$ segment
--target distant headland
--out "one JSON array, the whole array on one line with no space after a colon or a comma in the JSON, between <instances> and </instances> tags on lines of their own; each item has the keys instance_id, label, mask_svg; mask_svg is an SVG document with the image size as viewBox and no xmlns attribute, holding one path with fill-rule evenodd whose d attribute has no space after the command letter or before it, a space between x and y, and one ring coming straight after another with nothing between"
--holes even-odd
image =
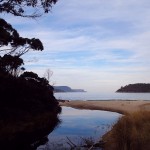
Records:
<instances>
[{"instance_id":1,"label":"distant headland","mask_svg":"<svg viewBox=\"0 0 150 150\"><path fill-rule=\"evenodd\" d=\"M67 86L53 86L54 88L54 92L87 92L83 89L72 89L71 87Z\"/></svg>"},{"instance_id":2,"label":"distant headland","mask_svg":"<svg viewBox=\"0 0 150 150\"><path fill-rule=\"evenodd\" d=\"M150 83L138 83L134 84L130 84L123 87L123 85L121 88L116 91L116 92L125 93L150 93Z\"/></svg>"}]
</instances>

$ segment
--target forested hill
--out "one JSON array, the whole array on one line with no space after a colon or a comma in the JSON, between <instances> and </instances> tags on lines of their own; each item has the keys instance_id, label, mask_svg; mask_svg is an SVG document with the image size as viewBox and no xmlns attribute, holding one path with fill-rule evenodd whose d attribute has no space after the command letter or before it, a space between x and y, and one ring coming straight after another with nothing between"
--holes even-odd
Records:
<instances>
[{"instance_id":1,"label":"forested hill","mask_svg":"<svg viewBox=\"0 0 150 150\"><path fill-rule=\"evenodd\" d=\"M134 84L130 84L123 87L122 87L115 92L119 92L134 93L150 93L150 83L146 84L147 83L138 83Z\"/></svg>"},{"instance_id":2,"label":"forested hill","mask_svg":"<svg viewBox=\"0 0 150 150\"><path fill-rule=\"evenodd\" d=\"M53 86L54 90L54 92L87 92L83 89L73 89L68 86Z\"/></svg>"}]
</instances>

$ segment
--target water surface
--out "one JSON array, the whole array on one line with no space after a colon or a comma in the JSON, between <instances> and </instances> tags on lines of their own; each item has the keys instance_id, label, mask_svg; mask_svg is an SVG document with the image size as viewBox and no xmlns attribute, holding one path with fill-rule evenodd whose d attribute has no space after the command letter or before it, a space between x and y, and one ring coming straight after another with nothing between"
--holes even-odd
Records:
<instances>
[{"instance_id":1,"label":"water surface","mask_svg":"<svg viewBox=\"0 0 150 150\"><path fill-rule=\"evenodd\" d=\"M60 149L63 147L69 147L68 143L67 145L68 139L66 138L68 138L73 142L77 144L77 145L81 143L82 140L80 139L85 138L91 138L96 141L100 139L102 135L103 135L108 131L110 130L112 126L117 120L121 115L117 113L105 111L91 110L83 110L75 109L67 107L63 107L62 114L60 118L62 121L62 122L59 127L50 134L49 135L48 137L49 141L46 145L39 147L38 150L40 150L40 148L48 149L52 149L55 147L59 147L60 145Z\"/></svg>"},{"instance_id":2,"label":"water surface","mask_svg":"<svg viewBox=\"0 0 150 150\"><path fill-rule=\"evenodd\" d=\"M67 92L65 93L56 93L54 94L57 99L74 100L150 100L150 93L120 93L110 92L106 93L96 92L98 93L90 92Z\"/></svg>"}]
</instances>

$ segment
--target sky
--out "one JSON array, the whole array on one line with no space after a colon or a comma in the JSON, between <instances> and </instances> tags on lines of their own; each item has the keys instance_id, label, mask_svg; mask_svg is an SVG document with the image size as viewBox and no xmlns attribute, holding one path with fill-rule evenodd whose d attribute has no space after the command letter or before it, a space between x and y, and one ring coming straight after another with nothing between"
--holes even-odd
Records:
<instances>
[{"instance_id":1,"label":"sky","mask_svg":"<svg viewBox=\"0 0 150 150\"><path fill-rule=\"evenodd\" d=\"M0 16L8 22L19 32L21 36L29 38L39 38L43 43L44 47L44 51L40 52L33 51L26 54L23 57L25 61L25 66L26 70L35 72L42 77L47 69L50 69L53 73L50 83L56 85L66 85L75 88L80 88L90 92L94 91L99 92L114 92L119 88L128 84L137 83L150 83L150 4L150 0L79 0L81 1L73 0L59 0L53 7L50 13L36 19L30 19L11 16L13 15L1 14Z\"/></svg>"}]
</instances>

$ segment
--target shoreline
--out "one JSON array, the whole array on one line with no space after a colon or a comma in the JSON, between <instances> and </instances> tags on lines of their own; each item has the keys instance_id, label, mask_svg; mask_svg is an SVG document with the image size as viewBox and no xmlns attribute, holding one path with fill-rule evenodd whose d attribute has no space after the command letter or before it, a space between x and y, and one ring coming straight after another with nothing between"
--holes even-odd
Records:
<instances>
[{"instance_id":1,"label":"shoreline","mask_svg":"<svg viewBox=\"0 0 150 150\"><path fill-rule=\"evenodd\" d=\"M75 100L71 101L65 100L61 100L60 102L59 100L59 105L62 106L70 107L78 109L82 109L97 110L101 110L115 112L123 114L129 114L138 111L142 111L147 110L145 111L150 111L150 101L144 100L98 100L89 100L85 101L81 100Z\"/></svg>"},{"instance_id":2,"label":"shoreline","mask_svg":"<svg viewBox=\"0 0 150 150\"><path fill-rule=\"evenodd\" d=\"M149 131L150 107L150 101L144 100L110 100L90 101L84 101L80 100L72 101L64 100L60 100L59 103L60 106L73 107L71 108L82 109L97 110L101 110L119 113L123 114L123 116L119 118L117 122L113 125L111 130L105 133L98 142L92 144L91 147L96 147L97 144L99 148L102 148L106 150L118 149L123 150L126 146L129 150L131 147L128 145L132 145L132 150L133 149L138 149L139 145L141 147L139 148L149 149L149 140L150 138L146 135ZM142 137L139 135L143 135ZM144 122L142 121L145 120Z\"/></svg>"}]
</instances>

